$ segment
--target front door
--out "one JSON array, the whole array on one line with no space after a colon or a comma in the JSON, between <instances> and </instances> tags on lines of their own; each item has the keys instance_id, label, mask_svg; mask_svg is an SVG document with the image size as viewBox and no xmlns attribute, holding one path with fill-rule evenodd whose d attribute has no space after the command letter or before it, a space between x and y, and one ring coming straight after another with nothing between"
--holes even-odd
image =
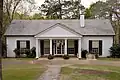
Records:
<instances>
[{"instance_id":1,"label":"front door","mask_svg":"<svg viewBox=\"0 0 120 80\"><path fill-rule=\"evenodd\" d=\"M53 40L53 51L54 55L60 55L64 54L64 40Z\"/></svg>"}]
</instances>

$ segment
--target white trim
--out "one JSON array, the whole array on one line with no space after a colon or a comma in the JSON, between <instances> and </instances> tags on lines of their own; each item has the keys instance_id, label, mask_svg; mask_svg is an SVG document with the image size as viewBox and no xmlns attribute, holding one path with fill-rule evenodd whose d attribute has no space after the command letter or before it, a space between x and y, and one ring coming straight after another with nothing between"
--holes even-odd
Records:
<instances>
[{"instance_id":1,"label":"white trim","mask_svg":"<svg viewBox=\"0 0 120 80\"><path fill-rule=\"evenodd\" d=\"M81 58L81 38L79 38L78 41L78 58Z\"/></svg>"},{"instance_id":2,"label":"white trim","mask_svg":"<svg viewBox=\"0 0 120 80\"><path fill-rule=\"evenodd\" d=\"M40 39L38 39L38 52L40 58L41 56L41 50L40 43Z\"/></svg>"},{"instance_id":3,"label":"white trim","mask_svg":"<svg viewBox=\"0 0 120 80\"><path fill-rule=\"evenodd\" d=\"M38 48L39 50L38 45L38 39L36 39L36 58L39 58Z\"/></svg>"},{"instance_id":4,"label":"white trim","mask_svg":"<svg viewBox=\"0 0 120 80\"><path fill-rule=\"evenodd\" d=\"M66 39L65 37L51 37L53 38L49 37L39 37L41 38L37 37L36 39L42 39L43 40L48 39L46 40L53 39L63 39L61 40ZM68 38L67 39L75 40L79 40L77 39L82 37L70 37Z\"/></svg>"},{"instance_id":5,"label":"white trim","mask_svg":"<svg viewBox=\"0 0 120 80\"><path fill-rule=\"evenodd\" d=\"M67 55L67 39L65 39L65 49L64 52L65 50L64 54Z\"/></svg>"},{"instance_id":6,"label":"white trim","mask_svg":"<svg viewBox=\"0 0 120 80\"><path fill-rule=\"evenodd\" d=\"M50 53L52 56L52 39L50 39Z\"/></svg>"}]
</instances>

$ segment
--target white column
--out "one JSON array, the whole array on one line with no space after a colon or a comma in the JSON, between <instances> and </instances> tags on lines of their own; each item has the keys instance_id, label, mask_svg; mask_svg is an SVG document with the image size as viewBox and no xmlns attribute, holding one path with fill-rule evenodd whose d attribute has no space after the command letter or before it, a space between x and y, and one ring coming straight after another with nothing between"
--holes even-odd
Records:
<instances>
[{"instance_id":1,"label":"white column","mask_svg":"<svg viewBox=\"0 0 120 80\"><path fill-rule=\"evenodd\" d=\"M78 41L78 58L81 58L81 38L79 38Z\"/></svg>"},{"instance_id":2,"label":"white column","mask_svg":"<svg viewBox=\"0 0 120 80\"><path fill-rule=\"evenodd\" d=\"M39 45L38 47L39 42L38 44L38 39L36 39L36 58L39 58L39 51L38 53L39 49Z\"/></svg>"},{"instance_id":3,"label":"white column","mask_svg":"<svg viewBox=\"0 0 120 80\"><path fill-rule=\"evenodd\" d=\"M39 58L41 55L41 49L40 44L40 40L38 40L38 52Z\"/></svg>"},{"instance_id":4,"label":"white column","mask_svg":"<svg viewBox=\"0 0 120 80\"><path fill-rule=\"evenodd\" d=\"M67 39L65 39L65 47L64 54L67 55Z\"/></svg>"},{"instance_id":5,"label":"white column","mask_svg":"<svg viewBox=\"0 0 120 80\"><path fill-rule=\"evenodd\" d=\"M50 53L52 56L52 39L50 39Z\"/></svg>"}]
</instances>

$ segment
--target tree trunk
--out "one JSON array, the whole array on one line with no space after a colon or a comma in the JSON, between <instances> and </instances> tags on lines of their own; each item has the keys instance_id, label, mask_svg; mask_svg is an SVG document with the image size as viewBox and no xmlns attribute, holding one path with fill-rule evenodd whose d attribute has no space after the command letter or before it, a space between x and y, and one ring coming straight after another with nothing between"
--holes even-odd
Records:
<instances>
[{"instance_id":1,"label":"tree trunk","mask_svg":"<svg viewBox=\"0 0 120 80\"><path fill-rule=\"evenodd\" d=\"M3 11L3 0L0 0L0 80L2 80L2 27L3 29L2 25L3 15L2 17Z\"/></svg>"}]
</instances>

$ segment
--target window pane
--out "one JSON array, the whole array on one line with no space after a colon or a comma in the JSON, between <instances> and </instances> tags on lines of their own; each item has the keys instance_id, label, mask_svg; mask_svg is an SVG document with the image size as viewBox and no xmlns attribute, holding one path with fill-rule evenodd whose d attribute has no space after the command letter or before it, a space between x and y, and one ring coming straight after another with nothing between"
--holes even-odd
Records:
<instances>
[{"instance_id":1,"label":"window pane","mask_svg":"<svg viewBox=\"0 0 120 80\"><path fill-rule=\"evenodd\" d=\"M26 48L26 41L20 41L20 48Z\"/></svg>"},{"instance_id":2,"label":"window pane","mask_svg":"<svg viewBox=\"0 0 120 80\"><path fill-rule=\"evenodd\" d=\"M92 41L92 48L99 48L99 41Z\"/></svg>"}]
</instances>

